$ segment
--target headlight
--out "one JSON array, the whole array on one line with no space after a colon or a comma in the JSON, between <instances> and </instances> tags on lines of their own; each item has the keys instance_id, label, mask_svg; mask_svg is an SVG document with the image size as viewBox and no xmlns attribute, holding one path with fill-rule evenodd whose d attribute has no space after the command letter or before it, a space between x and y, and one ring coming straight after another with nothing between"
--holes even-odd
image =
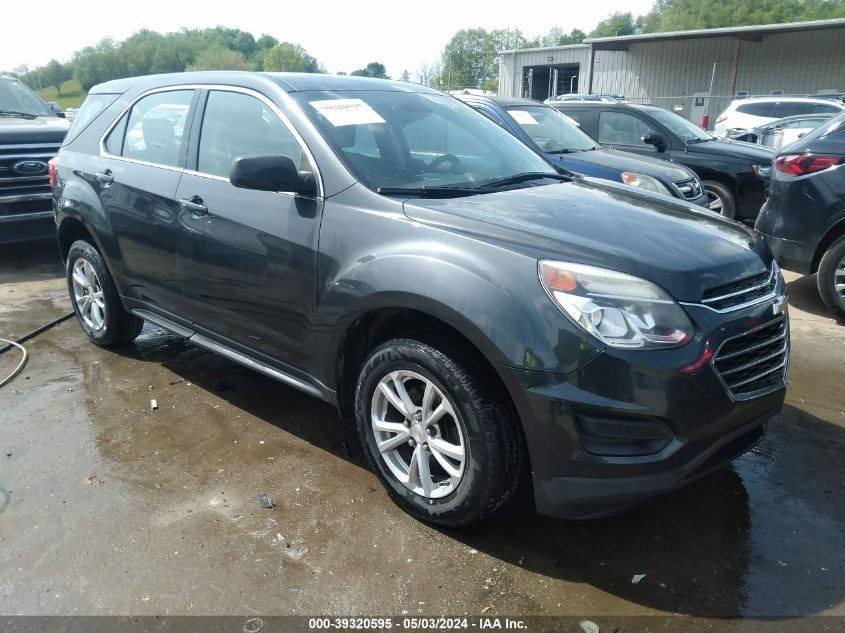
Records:
<instances>
[{"instance_id":1,"label":"headlight","mask_svg":"<svg viewBox=\"0 0 845 633\"><path fill-rule=\"evenodd\" d=\"M641 188L650 191L671 196L671 192L659 181L651 176L630 172L622 172L622 178L623 182L628 185Z\"/></svg>"},{"instance_id":2,"label":"headlight","mask_svg":"<svg viewBox=\"0 0 845 633\"><path fill-rule=\"evenodd\" d=\"M681 346L693 337L694 329L685 312L665 291L648 281L616 271L587 265L541 260L539 264L540 280L545 290L566 315L585 331L612 347L626 349L662 349Z\"/></svg>"},{"instance_id":3,"label":"headlight","mask_svg":"<svg viewBox=\"0 0 845 633\"><path fill-rule=\"evenodd\" d=\"M763 165L753 164L752 169L757 176L764 177L769 177L771 172L771 165Z\"/></svg>"}]
</instances>

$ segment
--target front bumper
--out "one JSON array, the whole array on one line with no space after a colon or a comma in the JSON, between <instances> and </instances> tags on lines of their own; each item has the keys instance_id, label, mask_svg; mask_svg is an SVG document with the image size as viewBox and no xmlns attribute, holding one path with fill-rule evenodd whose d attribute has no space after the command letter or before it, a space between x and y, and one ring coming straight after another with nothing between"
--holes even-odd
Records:
<instances>
[{"instance_id":1,"label":"front bumper","mask_svg":"<svg viewBox=\"0 0 845 633\"><path fill-rule=\"evenodd\" d=\"M788 366L772 385L748 398L730 391L709 355L709 350L717 354L725 342L786 317L783 313L783 281L779 278L776 302L768 301L733 312L721 313L702 306L684 306L699 332L691 342L681 348L651 352L607 350L571 374L551 374L511 368L503 373L523 424L530 457L537 511L560 518L585 519L616 513L662 493L669 492L720 467L751 448L765 433L766 421L783 407ZM620 444L596 444L591 433L597 419L606 428L622 429L633 440ZM649 428L666 430L662 440L642 441L641 433L650 433ZM784 344L788 363L788 320Z\"/></svg>"},{"instance_id":2,"label":"front bumper","mask_svg":"<svg viewBox=\"0 0 845 633\"><path fill-rule=\"evenodd\" d=\"M37 194L33 195L10 195L0 196L0 244L6 244L55 238L56 229L52 204L52 198L50 194Z\"/></svg>"}]
</instances>

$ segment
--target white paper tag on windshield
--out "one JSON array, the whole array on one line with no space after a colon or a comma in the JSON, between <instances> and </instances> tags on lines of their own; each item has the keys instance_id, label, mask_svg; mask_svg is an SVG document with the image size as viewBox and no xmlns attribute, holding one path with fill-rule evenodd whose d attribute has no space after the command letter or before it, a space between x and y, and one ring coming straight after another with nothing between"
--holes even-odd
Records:
<instances>
[{"instance_id":1,"label":"white paper tag on windshield","mask_svg":"<svg viewBox=\"0 0 845 633\"><path fill-rule=\"evenodd\" d=\"M508 110L509 113L516 122L522 125L539 125L538 121L532 116L529 112L520 110Z\"/></svg>"},{"instance_id":2,"label":"white paper tag on windshield","mask_svg":"<svg viewBox=\"0 0 845 633\"><path fill-rule=\"evenodd\" d=\"M334 99L309 102L315 109L326 117L332 125L337 127L351 125L362 125L378 123L385 123L384 119L367 104L360 99Z\"/></svg>"}]
</instances>

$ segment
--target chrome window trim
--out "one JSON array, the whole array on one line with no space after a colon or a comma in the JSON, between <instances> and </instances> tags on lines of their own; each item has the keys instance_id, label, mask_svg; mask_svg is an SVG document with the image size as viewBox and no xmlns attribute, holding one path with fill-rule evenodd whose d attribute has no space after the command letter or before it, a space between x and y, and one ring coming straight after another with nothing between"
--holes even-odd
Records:
<instances>
[{"instance_id":1,"label":"chrome window trim","mask_svg":"<svg viewBox=\"0 0 845 633\"><path fill-rule=\"evenodd\" d=\"M149 95L162 92L170 92L184 90L199 90L236 92L251 96L263 102L280 120L297 142L314 170L314 174L318 187L316 198L320 199L324 198L324 188L321 173L313 154L298 131L279 107L268 97L262 93L250 88L225 84L198 84L192 83L153 88L142 93L130 102L114 119L100 138L99 143L100 157L179 172L223 182L231 182L228 178L188 169L184 167L175 167L114 155L108 152L105 147L106 139L128 111L139 101ZM276 192L284 195L293 196L302 196L292 192ZM288 102L298 108L293 100L289 98ZM197 120L195 111L193 121ZM202 125L202 119L198 124Z\"/></svg>"}]
</instances>

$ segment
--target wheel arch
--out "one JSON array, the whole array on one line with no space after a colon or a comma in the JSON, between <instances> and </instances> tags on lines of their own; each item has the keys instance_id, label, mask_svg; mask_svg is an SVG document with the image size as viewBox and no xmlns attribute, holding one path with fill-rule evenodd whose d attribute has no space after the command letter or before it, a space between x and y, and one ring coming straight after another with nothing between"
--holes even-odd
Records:
<instances>
[{"instance_id":1,"label":"wheel arch","mask_svg":"<svg viewBox=\"0 0 845 633\"><path fill-rule=\"evenodd\" d=\"M810 270L811 274L818 272L820 263L825 253L830 247L836 241L845 234L845 217L838 220L834 225L829 228L819 242L813 257Z\"/></svg>"}]
</instances>

